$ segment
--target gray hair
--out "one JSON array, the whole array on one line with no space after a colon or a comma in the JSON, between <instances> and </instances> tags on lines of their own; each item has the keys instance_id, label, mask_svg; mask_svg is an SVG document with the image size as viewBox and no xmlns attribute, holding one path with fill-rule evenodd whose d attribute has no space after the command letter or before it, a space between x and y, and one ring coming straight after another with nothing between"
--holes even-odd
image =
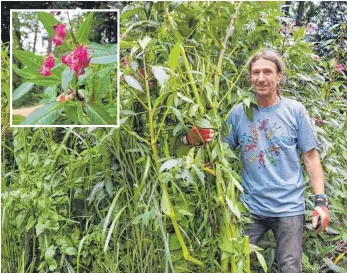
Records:
<instances>
[{"instance_id":1,"label":"gray hair","mask_svg":"<svg viewBox=\"0 0 347 273\"><path fill-rule=\"evenodd\" d=\"M285 65L281 58L281 56L277 50L266 48L260 50L254 55L252 57L248 62L247 65L247 70L250 78L251 73L252 65L257 61L260 59L264 59L272 62L276 65L277 69L277 73L282 73L282 78L279 85L277 85L277 95L281 95L281 90L280 85L284 85L286 81L285 72Z\"/></svg>"}]
</instances>

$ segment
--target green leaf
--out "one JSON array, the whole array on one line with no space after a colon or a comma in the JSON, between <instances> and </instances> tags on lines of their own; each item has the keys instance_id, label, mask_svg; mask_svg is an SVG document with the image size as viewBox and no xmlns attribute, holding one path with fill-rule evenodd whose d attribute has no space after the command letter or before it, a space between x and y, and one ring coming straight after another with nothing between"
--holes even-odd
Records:
<instances>
[{"instance_id":1,"label":"green leaf","mask_svg":"<svg viewBox=\"0 0 347 273\"><path fill-rule=\"evenodd\" d=\"M69 84L73 78L74 74L74 71L70 71L70 68L69 67L65 67L67 68L63 71L62 76L62 80L61 82L63 90L66 91L68 87Z\"/></svg>"},{"instance_id":2,"label":"green leaf","mask_svg":"<svg viewBox=\"0 0 347 273\"><path fill-rule=\"evenodd\" d=\"M305 27L303 26L301 27L300 28L300 29L295 32L294 32L293 36L294 34L294 39L296 43L300 41L304 36L305 32Z\"/></svg>"},{"instance_id":3,"label":"green leaf","mask_svg":"<svg viewBox=\"0 0 347 273\"><path fill-rule=\"evenodd\" d=\"M17 100L30 91L34 85L34 83L29 82L25 82L15 89L12 95L12 101L16 101Z\"/></svg>"},{"instance_id":4,"label":"green leaf","mask_svg":"<svg viewBox=\"0 0 347 273\"><path fill-rule=\"evenodd\" d=\"M51 125L57 120L60 115L62 110L65 105L64 103L54 102L52 102L52 103L44 105L33 112L20 124L23 125Z\"/></svg>"},{"instance_id":5,"label":"green leaf","mask_svg":"<svg viewBox=\"0 0 347 273\"><path fill-rule=\"evenodd\" d=\"M162 66L152 66L152 71L155 77L161 86L164 86L165 81L166 81L169 77Z\"/></svg>"},{"instance_id":6,"label":"green leaf","mask_svg":"<svg viewBox=\"0 0 347 273\"><path fill-rule=\"evenodd\" d=\"M53 27L56 24L60 22L51 14L47 12L38 12L38 18L41 22L45 28L49 35L49 37L54 37L55 35L55 33Z\"/></svg>"},{"instance_id":7,"label":"green leaf","mask_svg":"<svg viewBox=\"0 0 347 273\"><path fill-rule=\"evenodd\" d=\"M141 7L134 8L129 10L124 11L120 16L121 21L122 20L132 16L136 14L138 14L143 11L144 11L144 9L141 5Z\"/></svg>"},{"instance_id":8,"label":"green leaf","mask_svg":"<svg viewBox=\"0 0 347 273\"><path fill-rule=\"evenodd\" d=\"M265 273L267 272L267 265L263 256L260 252L256 251L255 250L257 258L261 265Z\"/></svg>"},{"instance_id":9,"label":"green leaf","mask_svg":"<svg viewBox=\"0 0 347 273\"><path fill-rule=\"evenodd\" d=\"M124 78L125 80L128 84L129 85L135 89L140 91L144 91L143 90L139 82L132 76L128 75L124 75Z\"/></svg>"},{"instance_id":10,"label":"green leaf","mask_svg":"<svg viewBox=\"0 0 347 273\"><path fill-rule=\"evenodd\" d=\"M38 71L42 64L44 60L45 59L41 56L36 55L28 51L20 50L13 50L13 55L26 66L29 68L31 68Z\"/></svg>"},{"instance_id":11,"label":"green leaf","mask_svg":"<svg viewBox=\"0 0 347 273\"><path fill-rule=\"evenodd\" d=\"M171 214L170 213L170 208L169 201L166 196L165 192L163 192L161 202L161 208L163 212L167 215Z\"/></svg>"},{"instance_id":12,"label":"green leaf","mask_svg":"<svg viewBox=\"0 0 347 273\"><path fill-rule=\"evenodd\" d=\"M54 271L57 267L57 264L54 258L53 258L55 254L55 247L56 246L52 245L50 247L46 249L45 254L45 260L49 266L50 271Z\"/></svg>"},{"instance_id":13,"label":"green leaf","mask_svg":"<svg viewBox=\"0 0 347 273\"><path fill-rule=\"evenodd\" d=\"M65 105L65 109L67 116L68 119L77 124L83 124L83 112L81 103L77 102L70 101Z\"/></svg>"},{"instance_id":14,"label":"green leaf","mask_svg":"<svg viewBox=\"0 0 347 273\"><path fill-rule=\"evenodd\" d=\"M144 50L148 44L148 43L153 39L148 36L146 36L141 40L140 39L139 43L142 49Z\"/></svg>"},{"instance_id":15,"label":"green leaf","mask_svg":"<svg viewBox=\"0 0 347 273\"><path fill-rule=\"evenodd\" d=\"M18 115L12 115L12 124L15 125L19 125L25 118L24 116Z\"/></svg>"},{"instance_id":16,"label":"green leaf","mask_svg":"<svg viewBox=\"0 0 347 273\"><path fill-rule=\"evenodd\" d=\"M180 42L177 42L170 52L168 59L168 64L171 70L174 72L179 62L180 56Z\"/></svg>"},{"instance_id":17,"label":"green leaf","mask_svg":"<svg viewBox=\"0 0 347 273\"><path fill-rule=\"evenodd\" d=\"M16 74L25 79L33 79L36 75L37 77L37 74L33 74L31 69L23 68L25 69L19 69L17 65L15 64L12 65L14 72L15 70Z\"/></svg>"},{"instance_id":18,"label":"green leaf","mask_svg":"<svg viewBox=\"0 0 347 273\"><path fill-rule=\"evenodd\" d=\"M98 44L92 43L87 46L92 49L92 57L90 63L101 64L105 64L114 63L118 61L117 58L118 54L117 53L117 44L100 45Z\"/></svg>"},{"instance_id":19,"label":"green leaf","mask_svg":"<svg viewBox=\"0 0 347 273\"><path fill-rule=\"evenodd\" d=\"M205 176L204 173L194 164L192 164L192 166L195 172L202 183L204 186L205 180L204 181Z\"/></svg>"},{"instance_id":20,"label":"green leaf","mask_svg":"<svg viewBox=\"0 0 347 273\"><path fill-rule=\"evenodd\" d=\"M95 102L101 102L102 97L103 98L108 87L109 79L110 79L111 71L114 68L112 67L107 67L98 71L94 88L93 87L94 93L94 98Z\"/></svg>"},{"instance_id":21,"label":"green leaf","mask_svg":"<svg viewBox=\"0 0 347 273\"><path fill-rule=\"evenodd\" d=\"M33 79L29 81L37 85L42 86L54 86L60 84L60 79L53 76L38 76Z\"/></svg>"},{"instance_id":22,"label":"green leaf","mask_svg":"<svg viewBox=\"0 0 347 273\"><path fill-rule=\"evenodd\" d=\"M87 114L90 120L92 125L116 125L116 121L112 119L108 112L105 110L105 106L101 104L95 103L90 105L85 103Z\"/></svg>"},{"instance_id":23,"label":"green leaf","mask_svg":"<svg viewBox=\"0 0 347 273\"><path fill-rule=\"evenodd\" d=\"M196 125L201 128L214 128L210 121L206 119L200 119L196 121Z\"/></svg>"},{"instance_id":24,"label":"green leaf","mask_svg":"<svg viewBox=\"0 0 347 273\"><path fill-rule=\"evenodd\" d=\"M92 25L94 13L92 12L90 12L86 19L81 25L77 32L76 37L78 43L85 42L83 43L88 42L88 38L90 33L92 29Z\"/></svg>"}]
</instances>

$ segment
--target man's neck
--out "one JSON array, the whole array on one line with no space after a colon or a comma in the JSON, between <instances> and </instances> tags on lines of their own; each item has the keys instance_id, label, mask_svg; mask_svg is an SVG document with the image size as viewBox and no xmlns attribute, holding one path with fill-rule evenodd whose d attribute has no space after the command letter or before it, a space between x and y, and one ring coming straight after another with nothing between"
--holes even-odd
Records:
<instances>
[{"instance_id":1,"label":"man's neck","mask_svg":"<svg viewBox=\"0 0 347 273\"><path fill-rule=\"evenodd\" d=\"M277 103L280 99L280 97L276 94L275 96L269 97L259 97L258 95L257 100L257 102L258 106L263 107L270 107Z\"/></svg>"}]
</instances>

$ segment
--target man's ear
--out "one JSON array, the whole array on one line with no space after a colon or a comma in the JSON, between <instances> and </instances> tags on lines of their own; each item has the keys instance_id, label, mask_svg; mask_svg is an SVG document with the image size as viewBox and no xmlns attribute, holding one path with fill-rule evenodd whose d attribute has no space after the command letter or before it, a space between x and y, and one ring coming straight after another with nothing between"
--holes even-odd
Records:
<instances>
[{"instance_id":1,"label":"man's ear","mask_svg":"<svg viewBox=\"0 0 347 273\"><path fill-rule=\"evenodd\" d=\"M281 81L283 77L283 73L281 72L279 72L277 76L278 78L279 83Z\"/></svg>"}]
</instances>

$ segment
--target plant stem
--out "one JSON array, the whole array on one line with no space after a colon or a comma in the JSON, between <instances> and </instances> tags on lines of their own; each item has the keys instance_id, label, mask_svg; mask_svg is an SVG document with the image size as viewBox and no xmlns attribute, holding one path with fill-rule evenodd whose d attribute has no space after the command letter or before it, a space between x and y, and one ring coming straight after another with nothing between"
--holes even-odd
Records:
<instances>
[{"instance_id":1,"label":"plant stem","mask_svg":"<svg viewBox=\"0 0 347 273\"><path fill-rule=\"evenodd\" d=\"M158 178L162 189L163 195L166 199L168 203L169 208L169 212L168 214L171 219L176 234L182 249L184 258L189 261L201 266L204 266L203 262L191 256L187 247L185 243L179 226L177 222L176 216L171 202L169 196L168 189L166 184L162 182L160 174L159 156L156 144L156 138L154 130L153 121L153 114L149 89L149 85L146 64L146 55L144 51L143 56L144 69L145 77L145 86L147 95L147 99L149 118L149 127L151 140L150 144L152 149L156 170L159 175Z\"/></svg>"},{"instance_id":2,"label":"plant stem","mask_svg":"<svg viewBox=\"0 0 347 273\"><path fill-rule=\"evenodd\" d=\"M185 50L182 44L180 42L181 57L182 55L183 60L191 87L197 103L199 107L199 111L202 116L205 112L205 108L202 103L200 97L199 92L195 83L195 80L191 71L192 71L191 67L190 67L188 59L186 55ZM168 11L168 7L165 7L165 14L169 22L171 27L174 31L173 31L175 38L175 39L179 41L180 39L176 34L176 30L174 24L173 25L173 20L170 15Z\"/></svg>"}]
</instances>

